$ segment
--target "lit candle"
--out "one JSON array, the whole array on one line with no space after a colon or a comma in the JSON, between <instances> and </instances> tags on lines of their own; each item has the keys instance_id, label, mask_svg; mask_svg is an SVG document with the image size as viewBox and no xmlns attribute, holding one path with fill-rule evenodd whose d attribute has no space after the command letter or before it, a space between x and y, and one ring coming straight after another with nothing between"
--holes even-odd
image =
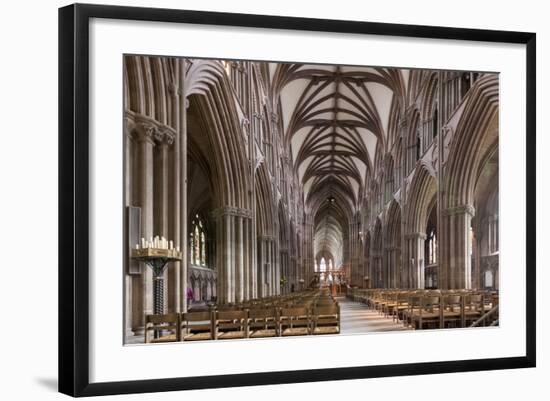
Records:
<instances>
[{"instance_id":1,"label":"lit candle","mask_svg":"<svg viewBox=\"0 0 550 401\"><path fill-rule=\"evenodd\" d=\"M169 249L173 249L173 242L171 239L169 242Z\"/></svg>"},{"instance_id":2,"label":"lit candle","mask_svg":"<svg viewBox=\"0 0 550 401\"><path fill-rule=\"evenodd\" d=\"M146 242L144 238L142 236L141 241L141 247L144 248L146 247Z\"/></svg>"}]
</instances>

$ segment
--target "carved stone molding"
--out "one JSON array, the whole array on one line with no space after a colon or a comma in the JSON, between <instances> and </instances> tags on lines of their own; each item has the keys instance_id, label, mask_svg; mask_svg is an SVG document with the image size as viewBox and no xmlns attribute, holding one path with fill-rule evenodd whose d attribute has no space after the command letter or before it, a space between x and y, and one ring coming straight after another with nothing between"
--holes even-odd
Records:
<instances>
[{"instance_id":1,"label":"carved stone molding","mask_svg":"<svg viewBox=\"0 0 550 401\"><path fill-rule=\"evenodd\" d=\"M154 139L156 127L153 124L139 122L135 124L135 129L129 134L132 138L139 142L148 142L154 145Z\"/></svg>"},{"instance_id":2,"label":"carved stone molding","mask_svg":"<svg viewBox=\"0 0 550 401\"><path fill-rule=\"evenodd\" d=\"M474 215L475 217L475 208L471 205L459 205L445 210L445 214L448 216L466 214L466 213L473 217Z\"/></svg>"},{"instance_id":3,"label":"carved stone molding","mask_svg":"<svg viewBox=\"0 0 550 401\"><path fill-rule=\"evenodd\" d=\"M259 154L258 154L256 158L255 163L254 170L257 170L259 167L264 161L265 160L263 155Z\"/></svg>"},{"instance_id":4,"label":"carved stone molding","mask_svg":"<svg viewBox=\"0 0 550 401\"><path fill-rule=\"evenodd\" d=\"M248 129L249 125L250 125L250 121L246 118L244 117L242 118L241 119L241 128L244 129Z\"/></svg>"},{"instance_id":5,"label":"carved stone molding","mask_svg":"<svg viewBox=\"0 0 550 401\"><path fill-rule=\"evenodd\" d=\"M417 232L416 233L412 233L405 235L405 238L408 239L419 239L424 240L428 237L427 236L425 233L421 233Z\"/></svg>"},{"instance_id":6,"label":"carved stone molding","mask_svg":"<svg viewBox=\"0 0 550 401\"><path fill-rule=\"evenodd\" d=\"M233 216L237 216L250 219L252 218L252 211L247 209L237 208L238 207L225 206L227 207L222 207L215 210L211 212L212 217L215 218L219 218L228 215Z\"/></svg>"},{"instance_id":7,"label":"carved stone molding","mask_svg":"<svg viewBox=\"0 0 550 401\"><path fill-rule=\"evenodd\" d=\"M148 141L154 144L165 144L169 146L173 144L175 139L176 131L172 128L157 121L149 117L138 114L131 111L126 111L125 115L125 119L127 134L132 138L138 141Z\"/></svg>"},{"instance_id":8,"label":"carved stone molding","mask_svg":"<svg viewBox=\"0 0 550 401\"><path fill-rule=\"evenodd\" d=\"M156 143L160 145L166 145L170 146L174 143L175 137L174 133L166 129L159 129L157 128L154 134L154 138Z\"/></svg>"}]
</instances>

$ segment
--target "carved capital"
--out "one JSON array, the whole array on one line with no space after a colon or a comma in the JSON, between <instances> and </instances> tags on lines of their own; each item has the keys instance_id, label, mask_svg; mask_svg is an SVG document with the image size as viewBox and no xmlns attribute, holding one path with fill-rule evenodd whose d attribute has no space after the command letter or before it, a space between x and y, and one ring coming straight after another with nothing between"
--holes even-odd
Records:
<instances>
[{"instance_id":1,"label":"carved capital","mask_svg":"<svg viewBox=\"0 0 550 401\"><path fill-rule=\"evenodd\" d=\"M212 217L218 218L229 215L230 216L236 216L250 219L252 216L252 211L245 209L229 206L221 207L211 212Z\"/></svg>"},{"instance_id":2,"label":"carved capital","mask_svg":"<svg viewBox=\"0 0 550 401\"><path fill-rule=\"evenodd\" d=\"M464 214L468 214L473 217L474 215L475 217L475 208L471 205L460 205L458 206L452 207L445 210L445 214L448 216L460 215Z\"/></svg>"},{"instance_id":3,"label":"carved capital","mask_svg":"<svg viewBox=\"0 0 550 401\"><path fill-rule=\"evenodd\" d=\"M177 85L173 83L172 83L168 85L168 92L174 97L176 97L181 94L180 93L179 89Z\"/></svg>"},{"instance_id":4,"label":"carved capital","mask_svg":"<svg viewBox=\"0 0 550 401\"><path fill-rule=\"evenodd\" d=\"M406 240L407 239L411 239L415 240L416 239L421 240L425 240L427 237L428 236L424 233L418 232L414 232L416 233L412 233L405 235Z\"/></svg>"},{"instance_id":5,"label":"carved capital","mask_svg":"<svg viewBox=\"0 0 550 401\"><path fill-rule=\"evenodd\" d=\"M154 138L156 143L162 146L170 146L174 143L175 135L174 133L167 129L157 129L154 134Z\"/></svg>"},{"instance_id":6,"label":"carved capital","mask_svg":"<svg viewBox=\"0 0 550 401\"><path fill-rule=\"evenodd\" d=\"M133 138L139 142L146 142L154 144L154 139L156 132L156 128L154 125L147 122L138 122L135 126L136 129L133 130L132 133Z\"/></svg>"}]
</instances>

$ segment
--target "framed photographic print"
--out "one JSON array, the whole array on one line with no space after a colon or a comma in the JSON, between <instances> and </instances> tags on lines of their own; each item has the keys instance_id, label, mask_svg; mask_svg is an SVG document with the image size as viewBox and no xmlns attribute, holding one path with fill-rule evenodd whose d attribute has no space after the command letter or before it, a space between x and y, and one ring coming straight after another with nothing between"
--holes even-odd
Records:
<instances>
[{"instance_id":1,"label":"framed photographic print","mask_svg":"<svg viewBox=\"0 0 550 401\"><path fill-rule=\"evenodd\" d=\"M74 396L83 396L529 367L535 366L535 36L530 33L191 11L77 4L59 9L59 391Z\"/></svg>"}]
</instances>

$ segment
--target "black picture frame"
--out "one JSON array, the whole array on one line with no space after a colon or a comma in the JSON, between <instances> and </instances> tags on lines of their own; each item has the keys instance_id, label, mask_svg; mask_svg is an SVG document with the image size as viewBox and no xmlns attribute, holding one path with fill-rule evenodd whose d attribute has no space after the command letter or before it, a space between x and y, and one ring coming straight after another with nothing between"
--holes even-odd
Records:
<instances>
[{"instance_id":1,"label":"black picture frame","mask_svg":"<svg viewBox=\"0 0 550 401\"><path fill-rule=\"evenodd\" d=\"M59 273L59 391L72 396L87 396L258 385L442 373L535 367L536 363L536 128L536 34L532 33L333 20L164 9L77 4L59 8ZM91 18L149 21L260 28L394 36L433 39L443 39L522 44L526 50L526 250L526 355L518 357L404 364L222 375L113 382L90 383L89 376L89 219L89 138L88 125L89 89L88 85L89 39L89 23Z\"/></svg>"}]
</instances>

